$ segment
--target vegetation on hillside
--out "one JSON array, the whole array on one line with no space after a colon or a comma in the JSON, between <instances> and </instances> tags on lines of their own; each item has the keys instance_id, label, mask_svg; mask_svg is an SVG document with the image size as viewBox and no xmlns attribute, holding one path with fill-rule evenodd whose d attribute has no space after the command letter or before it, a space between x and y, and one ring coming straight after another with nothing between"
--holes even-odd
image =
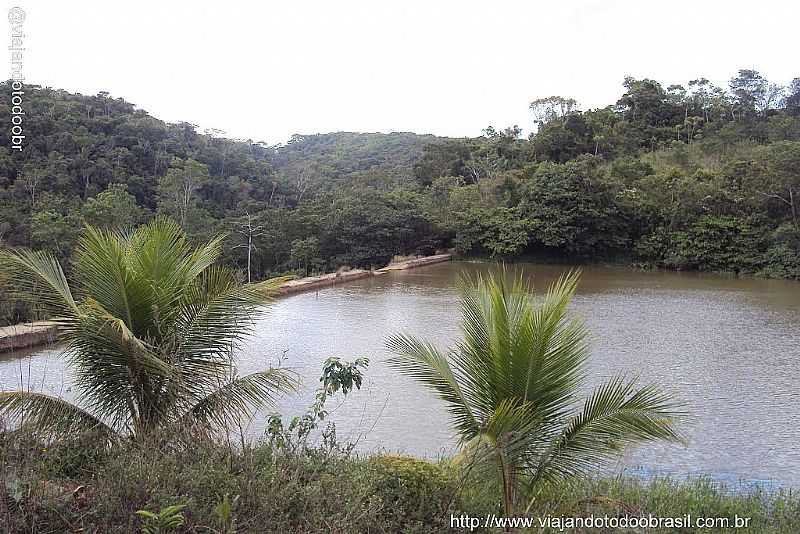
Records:
<instances>
[{"instance_id":1,"label":"vegetation on hillside","mask_svg":"<svg viewBox=\"0 0 800 534\"><path fill-rule=\"evenodd\" d=\"M531 102L535 133L524 139L519 128L487 128L481 138L449 139L411 134L336 133L293 137L285 145L273 146L250 140L228 140L215 131L200 133L189 123L167 124L106 93L90 96L26 85L26 150L21 154L0 143L0 239L6 246L25 246L54 253L68 272L82 224L111 228L134 226L159 214L170 215L198 243L225 231L224 259L244 279L260 280L290 271L301 273L351 267L381 266L396 254L424 254L452 246L462 253L511 258L530 254L572 261L623 260L643 266L745 273L792 278L800 278L800 199L800 77L782 88L751 70L741 70L724 90L703 78L665 87L654 80L626 78L621 98L605 108L582 111L574 100L556 95ZM22 319L31 313L4 300L4 320ZM0 91L0 118L9 116L9 91Z\"/></svg>"}]
</instances>

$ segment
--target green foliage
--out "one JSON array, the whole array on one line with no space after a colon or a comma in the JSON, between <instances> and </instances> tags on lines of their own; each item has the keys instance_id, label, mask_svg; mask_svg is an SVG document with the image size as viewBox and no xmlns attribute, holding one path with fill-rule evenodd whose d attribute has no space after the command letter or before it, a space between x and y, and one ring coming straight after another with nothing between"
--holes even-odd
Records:
<instances>
[{"instance_id":1,"label":"green foliage","mask_svg":"<svg viewBox=\"0 0 800 534\"><path fill-rule=\"evenodd\" d=\"M269 417L266 432L270 445L277 450L293 454L307 450L312 433L324 421L328 414L324 406L330 397L340 391L344 397L354 389L360 389L363 379L362 369L366 369L369 363L368 358L358 358L352 362L344 362L336 357L329 357L324 364L321 377L322 386L317 390L314 403L310 406L304 415L293 417L288 426L284 425L282 417L276 414ZM323 446L324 450L329 451L339 450L339 443L337 442L335 425L330 422L322 432ZM349 452L352 448L352 444L347 444L344 449Z\"/></svg>"},{"instance_id":2,"label":"green foliage","mask_svg":"<svg viewBox=\"0 0 800 534\"><path fill-rule=\"evenodd\" d=\"M310 267L333 270L345 264L380 266L395 254L414 254L419 243L438 242L433 230L416 212L419 200L399 202L397 192L415 189L412 169L424 146L437 138L407 133L378 134L338 133L294 137L288 144L277 146L219 138L216 132L200 133L189 123L165 124L121 99L113 99L106 93L88 97L28 84L26 94L32 138L29 150L15 155L0 143L0 240L8 245L45 248L58 255L67 271L77 235L84 222L99 227L133 227L156 213L168 214L178 221L194 243L206 241L222 229L229 229L248 212L264 228L255 248L250 247L253 279L262 279L297 268L288 248L293 241L314 238L327 245L326 224L335 222L330 234L343 237L310 258ZM248 250L231 246L224 259L230 266L245 270ZM362 199L364 190L374 192L385 206L372 214L373 202ZM0 117L9 113L9 92L0 92ZM341 205L341 210L331 210L331 204L310 205L321 196ZM363 225L357 211L362 209L373 222Z\"/></svg>"},{"instance_id":3,"label":"green foliage","mask_svg":"<svg viewBox=\"0 0 800 534\"><path fill-rule=\"evenodd\" d=\"M449 525L448 506L455 500L453 478L442 467L423 460L401 456L381 455L368 459L369 465L374 472L371 478L375 486L374 491L382 496L382 520L387 524L402 525L403 532L416 532L433 528L448 529Z\"/></svg>"},{"instance_id":4,"label":"green foliage","mask_svg":"<svg viewBox=\"0 0 800 534\"><path fill-rule=\"evenodd\" d=\"M461 298L463 339L446 353L405 333L390 337L386 346L395 354L389 365L421 382L446 403L461 444L461 461L473 484L482 485L499 497L504 515L517 514L524 499L533 500L542 485L589 476L599 469L603 462L618 455L626 446L653 440L679 440L675 425L682 412L668 394L653 385L637 387L634 381L616 376L590 393L582 407L574 405L585 376L588 355L587 332L579 320L568 318L566 310L577 286L578 274L567 274L552 285L536 307L530 302L529 290L518 277L509 285L504 274L464 284Z\"/></svg>"},{"instance_id":5,"label":"green foliage","mask_svg":"<svg viewBox=\"0 0 800 534\"><path fill-rule=\"evenodd\" d=\"M530 240L534 223L519 214L519 210L512 208L498 207L492 209L474 208L459 214L456 226L456 235L453 242L458 252L465 253L481 249L493 257L511 257L519 254L524 251Z\"/></svg>"},{"instance_id":6,"label":"green foliage","mask_svg":"<svg viewBox=\"0 0 800 534\"><path fill-rule=\"evenodd\" d=\"M301 267L307 277L312 266L319 262L320 252L320 243L317 237L312 236L307 238L294 240L291 244L290 257L294 261Z\"/></svg>"},{"instance_id":7,"label":"green foliage","mask_svg":"<svg viewBox=\"0 0 800 534\"><path fill-rule=\"evenodd\" d=\"M537 167L530 179L525 182L522 195L521 210L527 220L532 221L531 240L537 245L567 252L579 258L586 257L607 256L625 249L629 243L627 225L623 214L617 205L613 189L601 180L595 158L586 157L563 165L544 163Z\"/></svg>"},{"instance_id":8,"label":"green foliage","mask_svg":"<svg viewBox=\"0 0 800 534\"><path fill-rule=\"evenodd\" d=\"M423 249L430 240L431 226L420 209L421 198L414 193L398 191L386 193L368 190L322 194L294 211L295 229L301 231L303 236L314 235L318 236L321 257L314 259L317 263L324 263L323 258L328 258L327 267L332 268L343 265L355 267L383 267L396 255L409 255Z\"/></svg>"},{"instance_id":9,"label":"green foliage","mask_svg":"<svg viewBox=\"0 0 800 534\"><path fill-rule=\"evenodd\" d=\"M759 235L747 226L746 222L728 217L703 217L696 222L685 232L676 232L673 243L674 257L667 257L674 267L688 266L699 270L716 271L753 272L758 269L760 260L759 247Z\"/></svg>"},{"instance_id":10,"label":"green foliage","mask_svg":"<svg viewBox=\"0 0 800 534\"><path fill-rule=\"evenodd\" d=\"M363 378L360 368L366 369L369 363L368 358L358 358L352 362L344 362L334 356L327 359L323 366L323 372L320 380L323 384L323 389L326 395L331 395L341 390L342 394L346 396L353 388L360 389Z\"/></svg>"},{"instance_id":11,"label":"green foliage","mask_svg":"<svg viewBox=\"0 0 800 534\"><path fill-rule=\"evenodd\" d=\"M425 145L421 159L414 166L414 175L418 182L424 186L431 185L435 178L443 176L464 176L467 172L464 162L471 157L469 148L459 141L451 140Z\"/></svg>"},{"instance_id":12,"label":"green foliage","mask_svg":"<svg viewBox=\"0 0 800 534\"><path fill-rule=\"evenodd\" d=\"M545 160L560 163L564 163L583 154L592 153L597 145L596 140L584 116L576 114L571 114L559 120L554 120L541 127L533 140L533 150Z\"/></svg>"},{"instance_id":13,"label":"green foliage","mask_svg":"<svg viewBox=\"0 0 800 534\"><path fill-rule=\"evenodd\" d=\"M159 179L157 191L157 201L158 211L171 217L180 223L181 227L193 234L200 233L199 226L203 222L204 214L199 205L199 190L210 182L208 166L192 159L184 160L174 157L165 176Z\"/></svg>"},{"instance_id":14,"label":"green foliage","mask_svg":"<svg viewBox=\"0 0 800 534\"><path fill-rule=\"evenodd\" d=\"M81 226L80 219L72 210L65 215L54 210L37 211L31 218L30 226L31 232L31 245L35 248L50 252L63 262L69 258L77 242Z\"/></svg>"},{"instance_id":15,"label":"green foliage","mask_svg":"<svg viewBox=\"0 0 800 534\"><path fill-rule=\"evenodd\" d=\"M257 407L271 404L277 394L293 389L294 377L282 369L270 369L239 378L232 357L242 338L251 332L254 317L263 312L268 297L265 284L238 285L230 269L214 265L221 252L220 238L193 249L182 230L169 219L158 218L128 234L87 227L78 243L73 284L68 283L60 263L47 253L21 249L0 251L0 268L16 298L40 305L55 320L82 395L84 409L51 396L26 391L0 392L0 414L23 418L21 423L45 434L60 436L91 430L112 439L129 434L139 437L173 424L190 424L199 429L224 429Z\"/></svg>"},{"instance_id":16,"label":"green foliage","mask_svg":"<svg viewBox=\"0 0 800 534\"><path fill-rule=\"evenodd\" d=\"M143 526L155 526L156 519L146 520L135 512L142 510L158 517L167 508L180 502L184 524L178 531L258 533L328 532L339 534L358 532L394 533L398 532L435 533L448 531L451 514L481 517L498 512L495 498L481 485L466 481L460 464L450 461L433 464L420 460L394 456L355 457L309 450L299 455L278 454L265 443L240 449L207 440L166 435L162 440L144 443L125 442L111 449L96 441L84 443L86 462L68 481L53 476L44 446L16 433L0 433L0 468L4 474L0 507L4 530L10 534L67 531L141 533ZM726 487L706 479L682 480L657 479L648 481L620 477L581 479L566 483L542 485L526 517L627 514L668 517L689 513L696 517L751 517L752 531L767 534L796 534L800 528L800 501L794 492L746 487ZM654 530L656 534L666 534L675 530Z\"/></svg>"},{"instance_id":17,"label":"green foliage","mask_svg":"<svg viewBox=\"0 0 800 534\"><path fill-rule=\"evenodd\" d=\"M222 500L213 508L213 513L217 521L217 532L220 534L235 534L237 530L234 513L240 497L238 494L232 500L227 492L225 493Z\"/></svg>"},{"instance_id":18,"label":"green foliage","mask_svg":"<svg viewBox=\"0 0 800 534\"><path fill-rule=\"evenodd\" d=\"M748 528L706 529L710 532L731 533L744 531L779 534L789 534L797 531L800 511L795 495L790 492L775 492L767 488L753 487L732 487L704 478L680 480L658 478L648 481L622 477L582 480L571 484L553 485L543 489L530 514L541 516L548 514L555 517L598 516L616 516L627 515L665 517L677 517L687 513L694 517L715 517L732 519L736 516L750 519ZM656 528L647 531L660 534L694 531L688 529ZM588 534L598 529L576 529L571 532ZM559 529L541 529L542 533L555 534Z\"/></svg>"},{"instance_id":19,"label":"green foliage","mask_svg":"<svg viewBox=\"0 0 800 534\"><path fill-rule=\"evenodd\" d=\"M642 239L637 246L638 256L656 265L674 269L690 269L722 272L755 273L766 265L763 249L763 236L745 221L731 217L704 216L683 231L670 232L662 227ZM790 258L771 257L772 262L790 261Z\"/></svg>"},{"instance_id":20,"label":"green foliage","mask_svg":"<svg viewBox=\"0 0 800 534\"><path fill-rule=\"evenodd\" d=\"M341 132L293 137L281 146L220 138L217 132L200 133L189 123L167 124L104 92L91 97L31 85L25 87L31 134L29 149L18 155L0 142L0 241L8 246L24 246L54 253L69 276L80 229L84 223L103 228L130 228L161 212L177 220L193 243L204 243L223 230L239 229L245 215L258 230L246 246L231 237L225 243L224 263L258 280L292 272L332 271L342 267L383 267L394 255L419 255L454 247L461 253L495 256L553 256L565 261L610 260L688 269L721 269L793 277L796 261L793 248L766 241L734 258L720 258L712 246L689 251L709 228L703 218L723 218L746 232L768 236L785 223L798 223L800 120L797 78L785 90L754 70L738 71L726 90L701 77L683 86L627 77L615 105L583 111L572 98L553 95L530 103L537 131L526 140L517 126L501 130L488 126L479 138L453 139L404 133L374 134ZM6 320L35 317L38 312L20 303L2 303ZM10 91L0 91L0 118L9 116ZM663 247L650 246L653 239L662 239Z\"/></svg>"},{"instance_id":21,"label":"green foliage","mask_svg":"<svg viewBox=\"0 0 800 534\"><path fill-rule=\"evenodd\" d=\"M519 216L515 209L501 207L494 210L489 218L483 220L485 229L481 239L482 244L492 257L497 256L505 257L518 255L524 250L530 239L531 221Z\"/></svg>"},{"instance_id":22,"label":"green foliage","mask_svg":"<svg viewBox=\"0 0 800 534\"><path fill-rule=\"evenodd\" d=\"M181 511L187 506L182 504L164 507L157 514L146 510L139 510L135 513L142 519L143 526L141 531L145 534L162 534L176 530L185 524L185 519Z\"/></svg>"},{"instance_id":23,"label":"green foliage","mask_svg":"<svg viewBox=\"0 0 800 534\"><path fill-rule=\"evenodd\" d=\"M139 533L146 522L136 512L143 509L158 517L160 511L177 503L187 505L181 512L185 523L178 531L258 533L325 532L344 534L355 532L394 533L398 532L437 533L448 529L450 513L464 508L459 499L456 473L420 460L395 461L355 457L347 454L309 449L296 455L273 449L267 442L233 449L225 443L168 434L159 440L142 443L125 442L110 449L96 443L86 445L95 449L99 460L88 462L71 481L54 480L42 469L40 449L32 443L15 443L21 436L0 436L0 466L9 487L6 491L9 500L19 499L20 507L10 511L0 497L0 514L3 518L4 532L17 533L36 531L60 532L69 531Z\"/></svg>"},{"instance_id":24,"label":"green foliage","mask_svg":"<svg viewBox=\"0 0 800 534\"><path fill-rule=\"evenodd\" d=\"M129 193L125 184L110 184L105 191L98 193L95 197L87 199L82 208L82 214L85 221L89 225L101 228L133 228L144 222L145 212L136 202L135 197Z\"/></svg>"},{"instance_id":25,"label":"green foliage","mask_svg":"<svg viewBox=\"0 0 800 534\"><path fill-rule=\"evenodd\" d=\"M64 479L79 478L85 475L92 465L101 461L105 458L104 450L96 445L105 442L105 437L102 432L89 432L77 433L50 441L42 450L42 465L45 473L50 477L56 479Z\"/></svg>"}]
</instances>

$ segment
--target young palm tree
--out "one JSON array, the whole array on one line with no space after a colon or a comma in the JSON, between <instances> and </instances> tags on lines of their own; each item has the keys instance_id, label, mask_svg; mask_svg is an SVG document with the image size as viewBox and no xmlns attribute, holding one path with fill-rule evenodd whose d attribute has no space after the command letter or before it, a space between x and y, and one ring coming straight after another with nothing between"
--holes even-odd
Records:
<instances>
[{"instance_id":1,"label":"young palm tree","mask_svg":"<svg viewBox=\"0 0 800 534\"><path fill-rule=\"evenodd\" d=\"M462 446L462 459L469 459L469 467L480 479L497 481L501 490L503 511L508 515L515 514L524 494L533 499L539 485L593 473L606 460L620 452L625 445L654 439L679 440L674 423L682 414L668 395L653 385L637 388L634 381L620 377L612 379L591 393L581 407L578 401L578 391L585 377L585 363L588 357L587 332L580 321L567 318L566 309L576 288L579 275L575 271L562 277L550 287L543 300L535 307L528 298L529 290L518 276L512 284L507 283L504 275L463 282L461 302L463 339L445 354L429 344L407 335L393 335L386 344L394 354L390 364L432 389L447 405Z\"/></svg>"},{"instance_id":2,"label":"young palm tree","mask_svg":"<svg viewBox=\"0 0 800 534\"><path fill-rule=\"evenodd\" d=\"M206 429L223 427L256 408L272 402L276 395L293 389L295 379L284 369L271 369L238 378L232 357L241 340L252 330L254 318L262 312L272 284L239 285L229 269L214 265L221 253L221 237L193 250L181 228L168 219L158 218L128 234L86 227L75 252L74 283L71 288L59 263L46 253L23 250L0 251L0 271L9 279L15 296L35 303L55 318L80 390L79 407L58 398L28 391L0 392L0 414L8 415L41 432L61 434L92 429L113 438L122 435L140 436L176 422Z\"/></svg>"}]
</instances>

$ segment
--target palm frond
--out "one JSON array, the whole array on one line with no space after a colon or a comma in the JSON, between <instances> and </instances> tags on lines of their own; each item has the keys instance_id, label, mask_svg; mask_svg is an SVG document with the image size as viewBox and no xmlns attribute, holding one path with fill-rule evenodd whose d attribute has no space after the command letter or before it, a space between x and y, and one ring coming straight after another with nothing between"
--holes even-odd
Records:
<instances>
[{"instance_id":1,"label":"palm frond","mask_svg":"<svg viewBox=\"0 0 800 534\"><path fill-rule=\"evenodd\" d=\"M82 293L97 303L111 315L121 319L130 330L136 328L131 303L129 297L129 282L132 274L126 266L126 245L123 235L117 232L87 227L80 238L76 252L76 272L80 282Z\"/></svg>"},{"instance_id":2,"label":"palm frond","mask_svg":"<svg viewBox=\"0 0 800 534\"><path fill-rule=\"evenodd\" d=\"M81 432L98 432L110 439L116 435L113 429L94 416L82 409L59 398L37 393L25 391L12 391L8 392L0 392L0 413L18 422L22 428L27 428L46 436L63 435Z\"/></svg>"},{"instance_id":3,"label":"palm frond","mask_svg":"<svg viewBox=\"0 0 800 534\"><path fill-rule=\"evenodd\" d=\"M533 404L529 402L521 403L516 399L505 399L498 404L494 412L485 423L479 435L462 447L463 458L469 462L470 475L473 482L481 486L496 486L504 495L504 500L510 505L515 501L520 490L524 489L527 478L525 468L532 449L536 449L540 440L538 430L542 423L541 419L536 416Z\"/></svg>"},{"instance_id":4,"label":"palm frond","mask_svg":"<svg viewBox=\"0 0 800 534\"><path fill-rule=\"evenodd\" d=\"M155 286L166 288L182 286L181 281L186 279L186 256L190 254L191 249L185 234L178 224L166 217L158 216L147 224L139 227L131 234L128 240L128 264L145 278L151 280Z\"/></svg>"},{"instance_id":5,"label":"palm frond","mask_svg":"<svg viewBox=\"0 0 800 534\"><path fill-rule=\"evenodd\" d=\"M42 251L32 251L24 249L14 249L10 250L0 250L0 269L7 281L9 297L43 307L45 313L51 316L67 319L77 314L77 306L63 271L58 261L49 254Z\"/></svg>"},{"instance_id":6,"label":"palm frond","mask_svg":"<svg viewBox=\"0 0 800 534\"><path fill-rule=\"evenodd\" d=\"M80 319L66 331L62 339L67 345L66 352L81 390L80 399L100 417L113 421L114 425L120 427L136 420L142 415L142 410L152 410L155 404L147 399L162 402L160 384L175 374L173 368L159 357L154 347L137 338L122 320L114 317L97 303L90 299L82 305Z\"/></svg>"},{"instance_id":7,"label":"palm frond","mask_svg":"<svg viewBox=\"0 0 800 534\"><path fill-rule=\"evenodd\" d=\"M525 400L535 400L538 414L545 419L559 419L572 404L579 384L584 376L584 365L589 356L588 333L582 322L567 315L567 307L576 290L579 277L579 271L572 271L561 277L549 287L542 302L537 305L526 318L526 322L519 330L513 356L517 361L514 367L515 389Z\"/></svg>"},{"instance_id":8,"label":"palm frond","mask_svg":"<svg viewBox=\"0 0 800 534\"><path fill-rule=\"evenodd\" d=\"M389 364L423 383L447 403L461 440L463 458L469 458L470 470L496 482L501 489L505 513L513 514L519 490L526 485L530 490L536 483L589 473L626 445L654 439L678 440L675 424L680 414L670 397L653 386L637 389L632 381L617 379L598 389L587 401L582 411L573 416L577 392L585 375L585 363L589 355L587 331L581 321L569 316L567 308L577 288L579 271L568 272L554 282L539 302L532 302L529 288L518 274L509 282L510 274L503 269L499 275L461 280L462 339L445 356L432 346L409 336L393 336L386 345L395 354Z\"/></svg>"},{"instance_id":9,"label":"palm frond","mask_svg":"<svg viewBox=\"0 0 800 534\"><path fill-rule=\"evenodd\" d=\"M594 472L603 462L620 453L624 446L651 440L682 441L675 424L685 416L682 406L655 385L647 385L638 389L634 380L617 377L598 387L586 401L582 410L570 419L547 453L541 459L535 471L534 482L541 480L557 480Z\"/></svg>"},{"instance_id":10,"label":"palm frond","mask_svg":"<svg viewBox=\"0 0 800 534\"><path fill-rule=\"evenodd\" d=\"M131 233L85 228L76 251L75 274L79 291L74 296L58 263L46 254L27 251L0 251L0 269L20 296L46 305L49 312L56 316L70 362L76 373L80 404L93 411L94 417L85 412L75 421L103 421L122 432L150 431L177 420L188 411L196 423L221 425L273 401L276 395L296 387L293 376L284 370L276 369L234 380L233 352L253 330L255 320L266 308L270 295L282 279L244 286L238 283L230 269L213 265L222 252L222 235L193 249L181 227L167 218L158 217ZM41 397L26 397L31 405L29 422L41 422L42 429L55 431L63 428L54 422L61 408L68 414L68 408ZM17 397L9 397L7 411L20 411L23 405Z\"/></svg>"},{"instance_id":11,"label":"palm frond","mask_svg":"<svg viewBox=\"0 0 800 534\"><path fill-rule=\"evenodd\" d=\"M193 280L210 267L218 260L222 252L225 235L217 235L208 242L199 246L189 255L185 259L186 270L185 273L186 280Z\"/></svg>"},{"instance_id":12,"label":"palm frond","mask_svg":"<svg viewBox=\"0 0 800 534\"><path fill-rule=\"evenodd\" d=\"M502 360L502 353L497 348L497 329L493 324L498 312L493 309L493 300L487 288L491 286L495 291L502 290L495 285L493 279L485 280L479 276L474 280L462 278L460 283L462 316L461 328L464 335L463 340L459 341L450 353L452 364L461 379L465 398L479 417L484 420L492 414L507 388L499 382L506 381L507 375L498 362Z\"/></svg>"},{"instance_id":13,"label":"palm frond","mask_svg":"<svg viewBox=\"0 0 800 534\"><path fill-rule=\"evenodd\" d=\"M171 356L177 370L184 377L183 381L196 400L207 392L207 387L218 383L221 375L230 364L233 351L253 330L254 320L266 311L267 296L253 286L239 286L230 269L215 266L205 270L187 291L182 315L174 326L175 345Z\"/></svg>"},{"instance_id":14,"label":"palm frond","mask_svg":"<svg viewBox=\"0 0 800 534\"><path fill-rule=\"evenodd\" d=\"M422 342L410 336L399 334L390 337L386 343L387 349L395 355L386 362L391 366L418 380L430 388L443 400L447 403L447 408L454 419L455 425L461 435L461 439L465 442L475 437L480 431L481 423L471 409L471 405L464 392L446 357L430 344Z\"/></svg>"},{"instance_id":15,"label":"palm frond","mask_svg":"<svg viewBox=\"0 0 800 534\"><path fill-rule=\"evenodd\" d=\"M273 407L278 396L297 390L298 382L293 373L285 369L274 368L264 371L255 373L230 381L209 394L194 405L183 419L187 422L207 426L215 425L222 428L227 428L240 418L252 415L255 410L267 407Z\"/></svg>"}]
</instances>

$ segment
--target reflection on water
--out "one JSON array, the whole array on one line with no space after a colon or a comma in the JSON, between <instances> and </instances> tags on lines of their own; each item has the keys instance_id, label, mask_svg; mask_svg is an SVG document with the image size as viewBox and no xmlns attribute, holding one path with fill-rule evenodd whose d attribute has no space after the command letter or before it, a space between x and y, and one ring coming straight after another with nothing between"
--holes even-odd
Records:
<instances>
[{"instance_id":1,"label":"reflection on water","mask_svg":"<svg viewBox=\"0 0 800 534\"><path fill-rule=\"evenodd\" d=\"M589 386L622 372L660 383L688 403L693 419L683 426L688 446L660 445L641 447L622 460L628 468L646 467L648 472L676 474L706 474L734 482L743 479L800 487L800 407L798 391L800 348L800 284L795 282L740 279L708 275L631 271L617 268L585 267L579 291L571 310L585 319L592 334L592 357L589 363ZM453 450L454 442L442 404L419 385L387 368L383 341L391 332L406 331L445 348L458 337L458 296L456 285L459 273L487 272L491 264L455 262L357 280L342 286L288 297L277 302L241 355L240 371L252 372L277 363L296 369L304 379L304 391L281 402L281 413L298 414L312 401L323 360L333 355L350 359L366 355L371 361L363 389L349 396L340 407L331 406L340 439L358 439L360 451L387 450L430 456ZM0 356L0 388L26 386L72 397L58 350L38 350L31 356ZM537 291L542 291L566 266L518 264L525 276L532 279ZM260 414L249 427L252 436L262 435L267 414Z\"/></svg>"}]
</instances>

